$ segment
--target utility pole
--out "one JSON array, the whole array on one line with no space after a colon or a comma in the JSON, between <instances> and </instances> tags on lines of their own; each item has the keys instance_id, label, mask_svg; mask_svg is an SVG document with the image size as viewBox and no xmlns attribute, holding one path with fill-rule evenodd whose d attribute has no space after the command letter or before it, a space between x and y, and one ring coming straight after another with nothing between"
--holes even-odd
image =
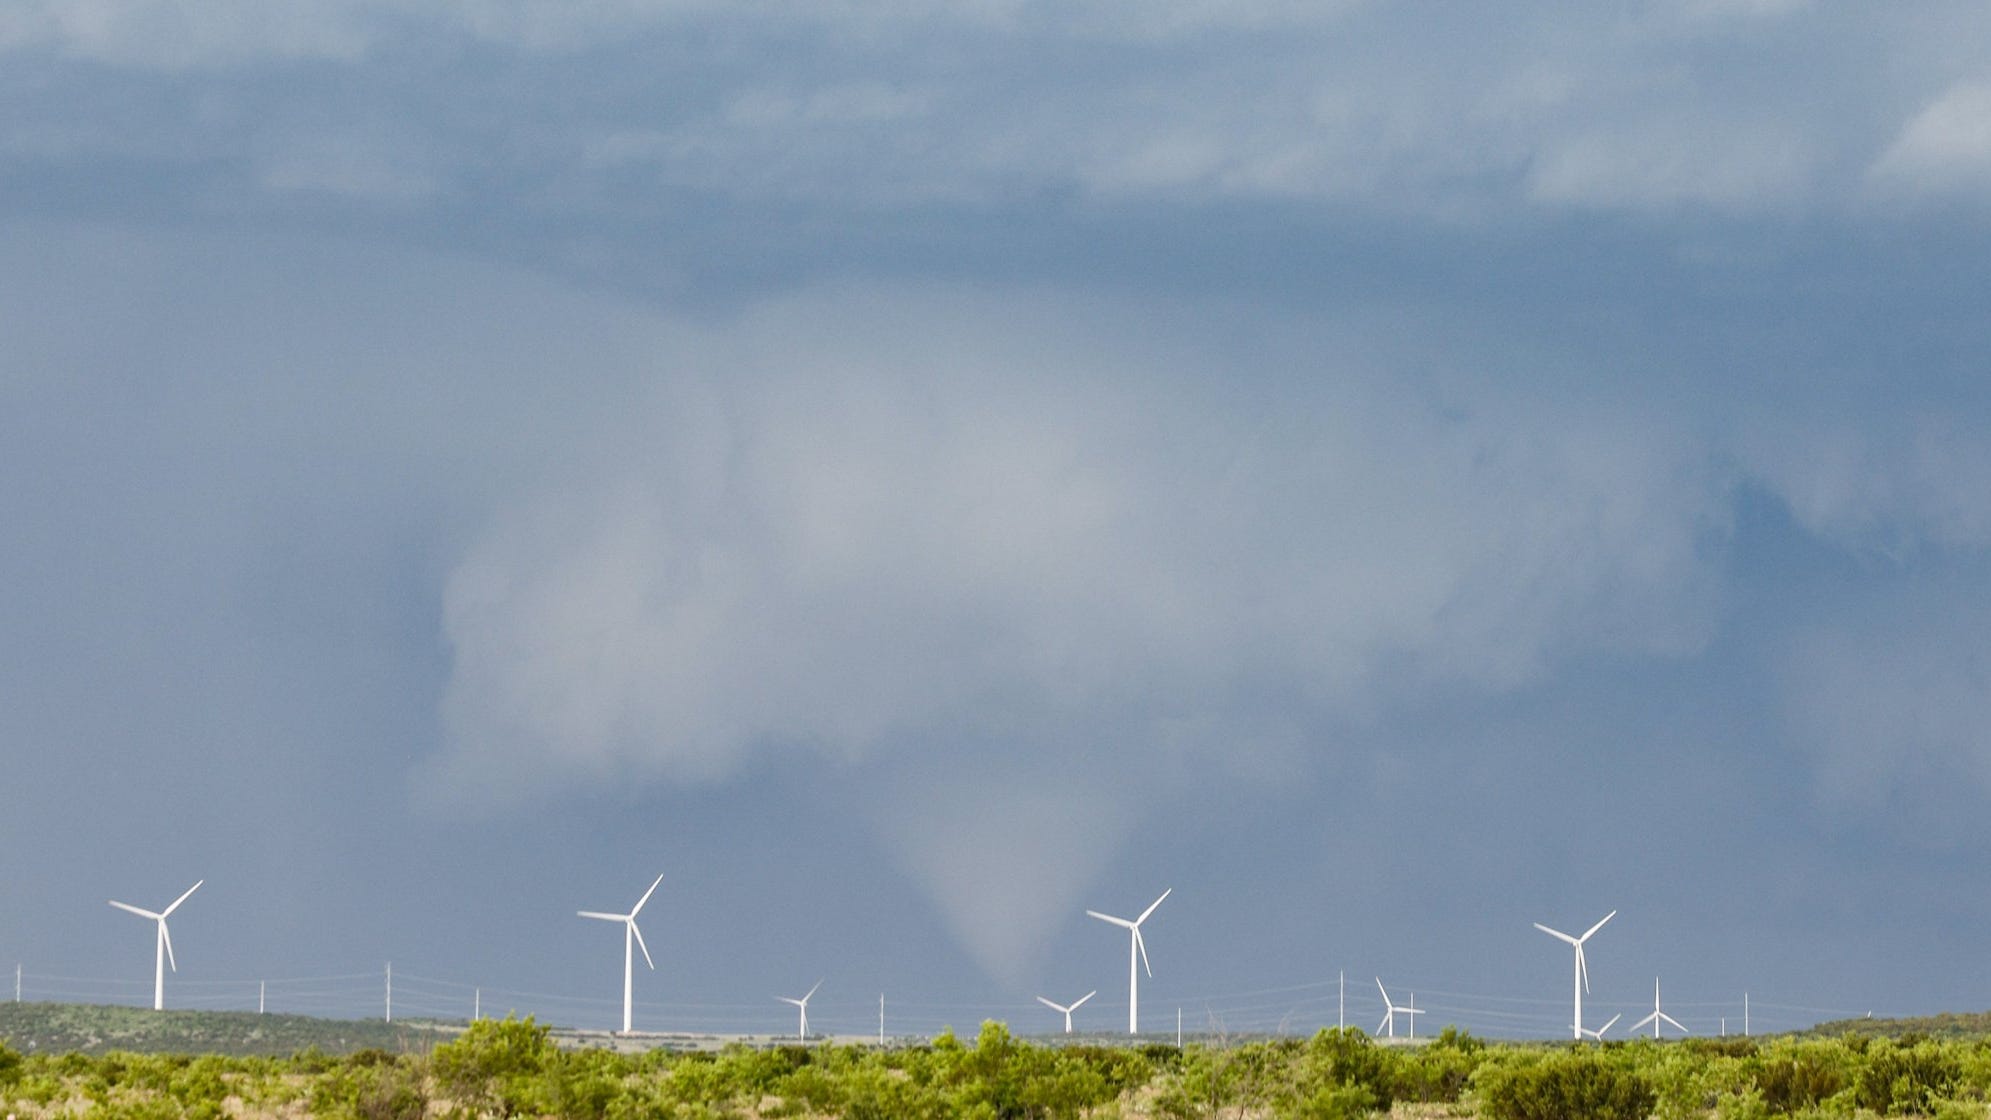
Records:
<instances>
[{"instance_id":1,"label":"utility pole","mask_svg":"<svg viewBox=\"0 0 1991 1120\"><path fill-rule=\"evenodd\" d=\"M265 1013L266 1001L266 981L259 981L259 991L258 1014L261 1015Z\"/></svg>"},{"instance_id":2,"label":"utility pole","mask_svg":"<svg viewBox=\"0 0 1991 1120\"><path fill-rule=\"evenodd\" d=\"M1745 990L1744 999L1744 1037L1749 1036L1750 1032L1749 1003L1749 994Z\"/></svg>"},{"instance_id":3,"label":"utility pole","mask_svg":"<svg viewBox=\"0 0 1991 1120\"><path fill-rule=\"evenodd\" d=\"M481 1021L481 988L474 989L473 1014L473 1021Z\"/></svg>"},{"instance_id":4,"label":"utility pole","mask_svg":"<svg viewBox=\"0 0 1991 1120\"><path fill-rule=\"evenodd\" d=\"M1338 1029L1345 1030L1345 968L1339 974L1338 1019L1337 1025Z\"/></svg>"},{"instance_id":5,"label":"utility pole","mask_svg":"<svg viewBox=\"0 0 1991 1120\"><path fill-rule=\"evenodd\" d=\"M1182 1009L1178 1007L1175 1044L1179 1051L1182 1046Z\"/></svg>"},{"instance_id":6,"label":"utility pole","mask_svg":"<svg viewBox=\"0 0 1991 1120\"><path fill-rule=\"evenodd\" d=\"M385 1012L385 1021L391 1024L392 1018L392 967L390 961L386 965Z\"/></svg>"},{"instance_id":7,"label":"utility pole","mask_svg":"<svg viewBox=\"0 0 1991 1120\"><path fill-rule=\"evenodd\" d=\"M885 996L881 992L879 1002L879 1032L878 1039L881 1049L885 1044Z\"/></svg>"}]
</instances>

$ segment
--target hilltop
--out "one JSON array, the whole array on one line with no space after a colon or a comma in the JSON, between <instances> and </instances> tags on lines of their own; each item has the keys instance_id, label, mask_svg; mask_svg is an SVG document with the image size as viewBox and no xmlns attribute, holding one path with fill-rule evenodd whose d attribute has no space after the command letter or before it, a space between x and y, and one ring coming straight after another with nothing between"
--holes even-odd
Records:
<instances>
[{"instance_id":1,"label":"hilltop","mask_svg":"<svg viewBox=\"0 0 1991 1120\"><path fill-rule=\"evenodd\" d=\"M1897 1038L1910 1035L1949 1039L1978 1038L1991 1037L1991 1011L1979 1012L1946 1012L1931 1016L1896 1018L1855 1018L1835 1020L1820 1023L1805 1033L1827 1036L1842 1036L1846 1035Z\"/></svg>"},{"instance_id":2,"label":"hilltop","mask_svg":"<svg viewBox=\"0 0 1991 1120\"><path fill-rule=\"evenodd\" d=\"M344 1055L367 1048L395 1053L423 1052L460 1033L461 1027L430 1022L387 1023L379 1020L337 1020L295 1015L236 1011L152 1010L125 1006L31 1002L0 1004L0 1040L23 1054L81 1053L94 1055L114 1051L242 1056L285 1056L312 1048L329 1055Z\"/></svg>"}]
</instances>

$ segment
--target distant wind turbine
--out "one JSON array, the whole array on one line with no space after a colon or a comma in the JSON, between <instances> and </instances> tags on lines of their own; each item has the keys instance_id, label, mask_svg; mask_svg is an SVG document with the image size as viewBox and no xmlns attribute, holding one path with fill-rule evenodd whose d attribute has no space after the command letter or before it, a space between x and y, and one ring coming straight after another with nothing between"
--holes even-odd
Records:
<instances>
[{"instance_id":1,"label":"distant wind turbine","mask_svg":"<svg viewBox=\"0 0 1991 1120\"><path fill-rule=\"evenodd\" d=\"M1574 949L1574 992L1572 1030L1574 1039L1580 1041L1586 1033L1582 1025L1582 997L1589 987L1584 947L1585 942L1615 916L1617 911L1613 910L1579 937L1575 937L1535 922L1536 928L1571 945Z\"/></svg>"},{"instance_id":2,"label":"distant wind turbine","mask_svg":"<svg viewBox=\"0 0 1991 1120\"><path fill-rule=\"evenodd\" d=\"M1629 1030L1636 1032L1648 1024L1652 1025L1654 1039L1660 1038L1661 1023L1673 1026L1685 1034L1692 1034L1689 1030L1661 1010L1660 1001L1660 985L1659 978L1655 977L1654 1009L1652 1013L1632 1026Z\"/></svg>"},{"instance_id":3,"label":"distant wind turbine","mask_svg":"<svg viewBox=\"0 0 1991 1120\"><path fill-rule=\"evenodd\" d=\"M1127 929L1131 932L1130 968L1129 1035L1138 1034L1138 980L1140 968L1145 968L1151 978L1152 972L1148 962L1140 927L1173 890L1171 886L1135 919L1130 921L1091 910L1085 912L1090 916Z\"/></svg>"},{"instance_id":4,"label":"distant wind turbine","mask_svg":"<svg viewBox=\"0 0 1991 1120\"><path fill-rule=\"evenodd\" d=\"M163 1010L163 978L169 964L176 973L177 967L174 957L166 919L175 910L204 883L204 879L197 882L161 912L154 912L113 900L108 903L112 906L143 917L155 920L157 924L154 1010Z\"/></svg>"},{"instance_id":5,"label":"distant wind turbine","mask_svg":"<svg viewBox=\"0 0 1991 1120\"><path fill-rule=\"evenodd\" d=\"M1400 1012L1409 1016L1408 1031L1408 1038L1415 1039L1414 1016L1422 1012L1414 1008L1414 995L1410 996L1407 1006L1399 1007L1394 1004L1378 977L1376 982L1386 1007L1386 1015L1378 1027L1378 1032L1387 1031L1387 1037L1394 1038L1394 1016Z\"/></svg>"},{"instance_id":6,"label":"distant wind turbine","mask_svg":"<svg viewBox=\"0 0 1991 1120\"><path fill-rule=\"evenodd\" d=\"M633 951L640 947L648 965L654 971L655 965L648 952L636 923L636 917L661 882L661 873L628 914L615 914L602 912L578 911L579 916L599 920L623 922L625 926L625 969L623 991L623 1012L621 1033L628 1034L632 1031L633 983Z\"/></svg>"},{"instance_id":7,"label":"distant wind turbine","mask_svg":"<svg viewBox=\"0 0 1991 1120\"><path fill-rule=\"evenodd\" d=\"M820 980L802 997L798 999L789 997L776 997L779 1001L789 1003L797 1006L799 1013L798 1038L805 1042L808 1036L807 1004L824 981Z\"/></svg>"},{"instance_id":8,"label":"distant wind turbine","mask_svg":"<svg viewBox=\"0 0 1991 1120\"><path fill-rule=\"evenodd\" d=\"M1621 1017L1621 1013L1614 1015L1602 1025L1594 1030L1584 1028L1581 1035L1601 1041L1603 1034L1609 1030Z\"/></svg>"},{"instance_id":9,"label":"distant wind turbine","mask_svg":"<svg viewBox=\"0 0 1991 1120\"><path fill-rule=\"evenodd\" d=\"M1072 1033L1072 1012L1082 1005L1096 994L1096 990L1088 993L1073 1003L1067 1006L1057 1004L1042 996L1036 997L1039 1002L1054 1010L1060 1012L1064 1015L1064 1034Z\"/></svg>"}]
</instances>

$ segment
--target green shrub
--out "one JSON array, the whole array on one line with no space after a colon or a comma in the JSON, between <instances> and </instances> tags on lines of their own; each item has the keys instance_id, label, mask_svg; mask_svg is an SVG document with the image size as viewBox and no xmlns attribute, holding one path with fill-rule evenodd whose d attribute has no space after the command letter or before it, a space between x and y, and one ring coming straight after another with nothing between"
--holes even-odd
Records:
<instances>
[{"instance_id":1,"label":"green shrub","mask_svg":"<svg viewBox=\"0 0 1991 1120\"><path fill-rule=\"evenodd\" d=\"M345 1120L421 1120L427 1109L429 1098L421 1071L414 1062L397 1060L390 1057L382 1061L370 1057L354 1062L347 1062L312 1079L309 1101L313 1114Z\"/></svg>"},{"instance_id":2,"label":"green shrub","mask_svg":"<svg viewBox=\"0 0 1991 1120\"><path fill-rule=\"evenodd\" d=\"M1338 1085L1323 1087L1275 1107L1273 1115L1280 1120L1358 1120L1375 1115L1380 1111L1373 1093L1365 1087L1357 1085Z\"/></svg>"},{"instance_id":3,"label":"green shrub","mask_svg":"<svg viewBox=\"0 0 1991 1120\"><path fill-rule=\"evenodd\" d=\"M1765 1106L1771 1113L1788 1115L1817 1105L1842 1090L1847 1080L1841 1062L1814 1049L1807 1049L1787 1057L1781 1054L1765 1058L1756 1073L1755 1080Z\"/></svg>"},{"instance_id":4,"label":"green shrub","mask_svg":"<svg viewBox=\"0 0 1991 1120\"><path fill-rule=\"evenodd\" d=\"M539 1025L530 1017L520 1020L509 1016L502 1020L482 1020L472 1024L459 1038L435 1048L429 1059L430 1069L442 1094L464 1109L504 1116L539 1111L549 1094L548 1073L556 1074L562 1056L550 1037L550 1028Z\"/></svg>"},{"instance_id":5,"label":"green shrub","mask_svg":"<svg viewBox=\"0 0 1991 1120\"><path fill-rule=\"evenodd\" d=\"M1645 1077L1627 1067L1613 1054L1580 1051L1560 1054L1534 1064L1481 1067L1486 1076L1477 1080L1481 1114L1492 1120L1645 1120L1653 1110L1657 1095Z\"/></svg>"},{"instance_id":6,"label":"green shrub","mask_svg":"<svg viewBox=\"0 0 1991 1120\"><path fill-rule=\"evenodd\" d=\"M1375 1110L1388 1112L1397 1098L1401 1072L1396 1055L1376 1044L1370 1036L1354 1028L1322 1029L1305 1045L1294 1080L1302 1096L1312 1098L1334 1089L1355 1088L1363 1090ZM1457 1051L1447 1050L1441 1061L1457 1055Z\"/></svg>"},{"instance_id":7,"label":"green shrub","mask_svg":"<svg viewBox=\"0 0 1991 1120\"><path fill-rule=\"evenodd\" d=\"M1924 1041L1910 1046L1882 1042L1868 1047L1865 1067L1860 1070L1854 1085L1854 1099L1859 1106L1879 1113L1927 1115L1937 1102L1954 1096L1960 1081L1960 1064L1956 1056L1937 1044Z\"/></svg>"}]
</instances>

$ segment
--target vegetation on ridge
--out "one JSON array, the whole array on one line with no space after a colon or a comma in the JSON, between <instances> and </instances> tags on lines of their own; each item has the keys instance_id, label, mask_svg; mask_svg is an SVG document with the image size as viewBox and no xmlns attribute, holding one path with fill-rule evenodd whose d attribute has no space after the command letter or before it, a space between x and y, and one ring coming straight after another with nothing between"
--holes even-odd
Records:
<instances>
[{"instance_id":1,"label":"vegetation on ridge","mask_svg":"<svg viewBox=\"0 0 1991 1120\"><path fill-rule=\"evenodd\" d=\"M946 1032L929 1044L898 1049L837 1045L728 1048L717 1053L620 1053L605 1049L562 1050L548 1029L527 1018L474 1023L458 1037L424 1050L361 1049L337 1058L312 1049L285 1058L0 1051L0 1107L19 1118L68 1116L237 1118L318 1116L372 1120L499 1117L680 1118L687 1120L848 1117L864 1120L1063 1120L1089 1117L1122 1120L1340 1120L1361 1117L1483 1117L1489 1120L1733 1120L1922 1117L1956 1120L1991 1115L1991 1039L1884 1038L1859 1035L1573 1043L1489 1043L1450 1029L1423 1045L1384 1045L1355 1030L1323 1030L1311 1038L1187 1046L1049 1046L1019 1040L998 1023L985 1023L971 1044Z\"/></svg>"}]
</instances>

